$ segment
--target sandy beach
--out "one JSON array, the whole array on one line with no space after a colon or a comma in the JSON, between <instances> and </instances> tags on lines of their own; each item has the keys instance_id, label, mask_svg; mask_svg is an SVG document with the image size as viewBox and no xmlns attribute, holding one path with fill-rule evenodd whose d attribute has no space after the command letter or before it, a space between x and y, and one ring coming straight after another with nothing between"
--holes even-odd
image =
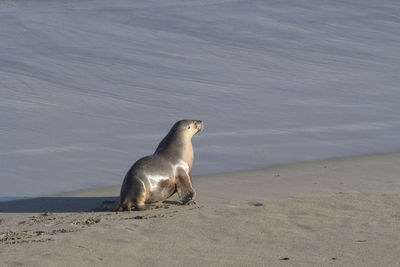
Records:
<instances>
[{"instance_id":1,"label":"sandy beach","mask_svg":"<svg viewBox=\"0 0 400 267\"><path fill-rule=\"evenodd\" d=\"M207 0L188 1L172 0L133 1L129 0L42 1L0 1L0 266L333 266L400 266L400 89L400 1L388 0L321 1ZM155 205L150 210L115 213L123 178L133 163L147 155L152 155L165 137L176 122L184 119L204 121L204 130L193 138L194 164L192 172L197 198L193 205L181 205L176 196ZM155 164L157 169L144 172L160 185L178 171L177 164L191 170L192 150L177 139L179 159L167 174L158 173L163 164Z\"/></svg>"},{"instance_id":2,"label":"sandy beach","mask_svg":"<svg viewBox=\"0 0 400 267\"><path fill-rule=\"evenodd\" d=\"M197 204L183 206L178 203L176 197L155 205L151 210L116 213L112 211L118 203L119 187L100 188L32 199L0 203L0 266L188 266L398 266L400 262L400 153L343 158L270 167L264 169L193 177L193 181L197 192Z\"/></svg>"}]
</instances>

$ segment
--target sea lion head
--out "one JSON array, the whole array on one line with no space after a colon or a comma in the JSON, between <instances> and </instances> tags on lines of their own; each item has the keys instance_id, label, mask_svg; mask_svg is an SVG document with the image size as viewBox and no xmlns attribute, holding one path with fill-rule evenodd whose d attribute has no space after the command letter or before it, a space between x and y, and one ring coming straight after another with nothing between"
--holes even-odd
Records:
<instances>
[{"instance_id":1,"label":"sea lion head","mask_svg":"<svg viewBox=\"0 0 400 267\"><path fill-rule=\"evenodd\" d=\"M192 146L191 141L192 137L203 129L204 125L202 120L181 120L176 122L173 126L169 132L164 138L156 149L155 154L167 151L176 150L181 151L183 146L189 145ZM193 151L192 147L190 151ZM193 154L193 152L190 153Z\"/></svg>"},{"instance_id":2,"label":"sea lion head","mask_svg":"<svg viewBox=\"0 0 400 267\"><path fill-rule=\"evenodd\" d=\"M194 135L203 130L204 126L204 124L202 120L181 120L177 122L174 127L175 129L175 131L183 133L186 136L190 138L192 138Z\"/></svg>"}]
</instances>

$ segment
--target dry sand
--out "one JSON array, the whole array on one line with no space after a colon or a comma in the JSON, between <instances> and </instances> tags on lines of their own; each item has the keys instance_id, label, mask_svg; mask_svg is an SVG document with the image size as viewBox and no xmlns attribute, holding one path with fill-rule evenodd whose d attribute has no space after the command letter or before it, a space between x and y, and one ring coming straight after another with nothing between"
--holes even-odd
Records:
<instances>
[{"instance_id":1,"label":"dry sand","mask_svg":"<svg viewBox=\"0 0 400 267\"><path fill-rule=\"evenodd\" d=\"M116 213L109 210L117 205L119 187L115 187L81 191L34 199L0 203L0 266L172 266L337 266L400 266L400 153L344 158L279 166L258 170L194 177L193 181L197 192L197 204L186 206L178 205L174 197L151 210Z\"/></svg>"}]
</instances>

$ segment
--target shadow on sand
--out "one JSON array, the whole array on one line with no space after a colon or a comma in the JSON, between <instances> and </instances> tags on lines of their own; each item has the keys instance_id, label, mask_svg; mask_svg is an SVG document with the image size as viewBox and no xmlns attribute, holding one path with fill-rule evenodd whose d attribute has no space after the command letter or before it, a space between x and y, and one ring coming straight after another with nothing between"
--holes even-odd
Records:
<instances>
[{"instance_id":1,"label":"shadow on sand","mask_svg":"<svg viewBox=\"0 0 400 267\"><path fill-rule=\"evenodd\" d=\"M15 200L3 202L0 202L0 213L25 213L64 212L77 212L100 211L110 211L115 210L119 201L119 197L38 197L38 198Z\"/></svg>"}]
</instances>

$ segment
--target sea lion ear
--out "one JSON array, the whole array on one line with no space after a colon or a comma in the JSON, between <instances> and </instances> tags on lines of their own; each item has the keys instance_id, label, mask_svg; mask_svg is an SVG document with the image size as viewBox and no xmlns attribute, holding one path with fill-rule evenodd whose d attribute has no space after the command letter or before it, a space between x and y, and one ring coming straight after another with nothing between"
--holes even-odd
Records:
<instances>
[{"instance_id":1,"label":"sea lion ear","mask_svg":"<svg viewBox=\"0 0 400 267\"><path fill-rule=\"evenodd\" d=\"M182 123L182 121L177 121L173 126L171 130L176 131L181 127Z\"/></svg>"},{"instance_id":2,"label":"sea lion ear","mask_svg":"<svg viewBox=\"0 0 400 267\"><path fill-rule=\"evenodd\" d=\"M184 120L180 120L177 122L176 123L177 128L184 127L186 127L186 121Z\"/></svg>"}]
</instances>

